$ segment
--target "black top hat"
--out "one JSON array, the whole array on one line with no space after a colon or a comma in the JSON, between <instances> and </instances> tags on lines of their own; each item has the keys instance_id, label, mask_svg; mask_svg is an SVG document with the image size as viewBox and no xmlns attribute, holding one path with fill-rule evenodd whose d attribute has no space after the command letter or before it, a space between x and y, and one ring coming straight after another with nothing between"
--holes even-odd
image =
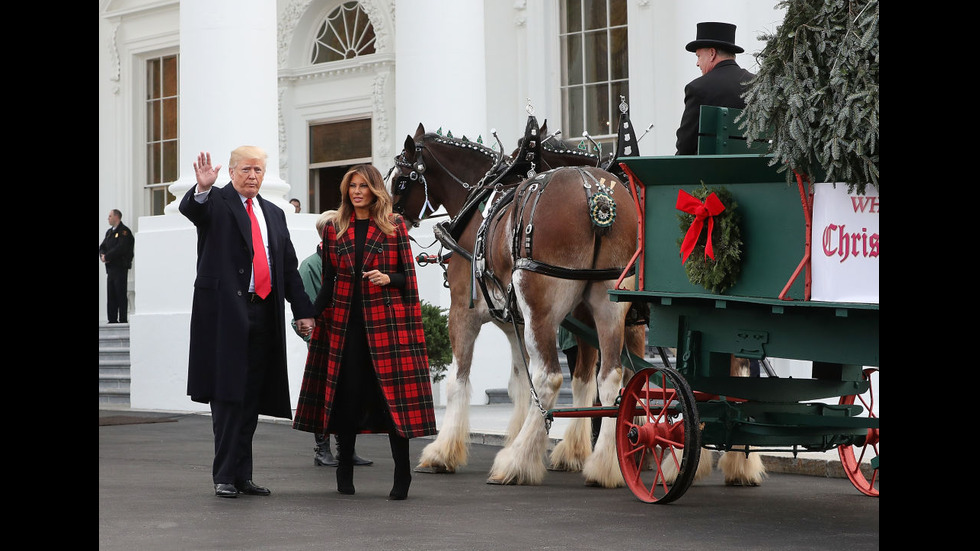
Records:
<instances>
[{"instance_id":1,"label":"black top hat","mask_svg":"<svg viewBox=\"0 0 980 551\"><path fill-rule=\"evenodd\" d=\"M693 52L700 48L718 48L736 54L744 52L744 49L734 44L736 27L734 24L718 22L703 22L697 24L697 39L687 44L686 51Z\"/></svg>"}]
</instances>

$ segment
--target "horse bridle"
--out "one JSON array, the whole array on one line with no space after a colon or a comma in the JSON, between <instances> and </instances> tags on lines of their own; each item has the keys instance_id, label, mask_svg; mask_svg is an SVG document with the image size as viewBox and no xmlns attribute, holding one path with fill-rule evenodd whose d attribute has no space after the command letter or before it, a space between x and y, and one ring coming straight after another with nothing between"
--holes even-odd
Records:
<instances>
[{"instance_id":1,"label":"horse bridle","mask_svg":"<svg viewBox=\"0 0 980 551\"><path fill-rule=\"evenodd\" d=\"M410 163L406 160L404 151L395 158L395 166L399 168L399 174L392 185L392 193L399 196L399 201L392 207L397 214L404 214L408 187L411 182L420 181L424 187L425 201L419 214L413 226L418 227L419 223L425 216L426 207L434 211L428 196L428 187L424 175L426 167L422 152L423 148L422 144L415 144L415 163Z\"/></svg>"},{"instance_id":2,"label":"horse bridle","mask_svg":"<svg viewBox=\"0 0 980 551\"><path fill-rule=\"evenodd\" d=\"M404 214L407 193L410 183L417 181L423 185L425 200L418 216L419 221L425 218L427 209L430 214L436 210L429 201L428 187L425 175L427 168L423 152L427 150L430 158L437 165L454 181L469 192L474 186L460 179L441 162L431 149L427 148L424 143L415 143L415 160L411 164L406 160L404 151L395 158L395 165L400 169L399 174L392 186L392 193L400 197L398 203L394 205L393 210L400 214ZM414 222L414 226L418 227L418 222Z\"/></svg>"}]
</instances>

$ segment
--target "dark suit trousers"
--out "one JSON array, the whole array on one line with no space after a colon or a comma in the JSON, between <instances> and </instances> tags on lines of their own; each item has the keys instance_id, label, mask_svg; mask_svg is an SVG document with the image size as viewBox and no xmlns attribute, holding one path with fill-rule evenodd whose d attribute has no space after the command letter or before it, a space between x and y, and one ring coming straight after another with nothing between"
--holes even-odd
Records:
<instances>
[{"instance_id":1,"label":"dark suit trousers","mask_svg":"<svg viewBox=\"0 0 980 551\"><path fill-rule=\"evenodd\" d=\"M127 297L128 269L109 269L107 272L107 315L109 323L114 323L119 322L124 323L128 323L128 301Z\"/></svg>"},{"instance_id":2,"label":"dark suit trousers","mask_svg":"<svg viewBox=\"0 0 980 551\"><path fill-rule=\"evenodd\" d=\"M245 394L243 402L211 401L213 423L215 454L212 472L214 484L232 484L253 479L252 440L257 427L259 404L266 371L270 363L270 353L274 351L275 321L274 300L268 299L262 302L248 304L249 325L247 378L245 386Z\"/></svg>"}]
</instances>

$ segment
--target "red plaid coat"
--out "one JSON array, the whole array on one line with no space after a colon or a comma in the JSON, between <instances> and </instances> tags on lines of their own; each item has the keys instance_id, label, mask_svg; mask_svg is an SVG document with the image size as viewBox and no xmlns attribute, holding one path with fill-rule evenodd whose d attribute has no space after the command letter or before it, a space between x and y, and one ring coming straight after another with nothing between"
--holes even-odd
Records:
<instances>
[{"instance_id":1,"label":"red plaid coat","mask_svg":"<svg viewBox=\"0 0 980 551\"><path fill-rule=\"evenodd\" d=\"M375 286L365 279L354 280L354 228L353 219L344 235L338 236L332 223L325 227L323 253L336 275L335 282L325 281L323 285L334 285L332 303L319 315L311 341L293 427L300 430L322 434L329 421L344 347L353 285L361 285L364 319L373 366L398 433L409 438L436 434L435 415L414 262L406 228L401 217L395 217L395 233L387 237L372 220L369 224L363 254L363 272L377 269L386 274L403 270L406 281L403 289Z\"/></svg>"}]
</instances>

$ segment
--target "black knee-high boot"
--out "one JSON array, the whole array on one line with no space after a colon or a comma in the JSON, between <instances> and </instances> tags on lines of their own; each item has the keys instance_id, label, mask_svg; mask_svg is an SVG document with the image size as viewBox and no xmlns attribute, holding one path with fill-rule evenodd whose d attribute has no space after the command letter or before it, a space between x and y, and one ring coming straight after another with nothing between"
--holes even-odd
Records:
<instances>
[{"instance_id":1,"label":"black knee-high boot","mask_svg":"<svg viewBox=\"0 0 980 551\"><path fill-rule=\"evenodd\" d=\"M408 493L411 482L411 470L409 452L409 439L401 436L393 431L389 433L389 441L394 463L394 483L388 498L395 500L403 500L407 498Z\"/></svg>"},{"instance_id":2,"label":"black knee-high boot","mask_svg":"<svg viewBox=\"0 0 980 551\"><path fill-rule=\"evenodd\" d=\"M345 434L338 434L336 438L337 442L338 459L337 474L337 489L339 493L351 495L355 493L355 489L353 483L353 453L356 437L356 433L347 433Z\"/></svg>"}]
</instances>

